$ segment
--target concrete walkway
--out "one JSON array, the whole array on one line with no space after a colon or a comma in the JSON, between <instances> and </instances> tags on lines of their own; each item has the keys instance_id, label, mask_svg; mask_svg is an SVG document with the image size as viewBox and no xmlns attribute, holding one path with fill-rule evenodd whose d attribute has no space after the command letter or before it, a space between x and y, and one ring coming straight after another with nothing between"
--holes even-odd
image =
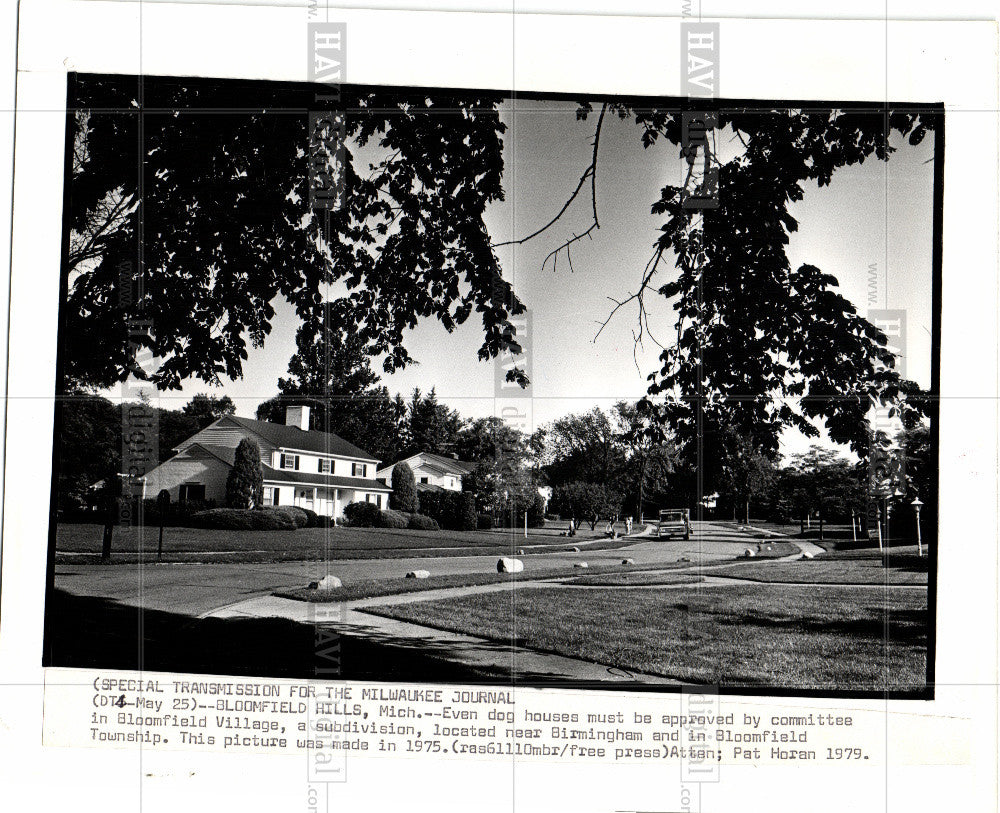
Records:
<instances>
[{"instance_id":1,"label":"concrete walkway","mask_svg":"<svg viewBox=\"0 0 1000 813\"><path fill-rule=\"evenodd\" d=\"M521 680L534 682L629 683L680 685L680 681L606 666L588 661L524 648L513 643L502 642L441 630L362 612L359 607L464 596L476 593L511 590L510 583L468 588L455 588L329 604L315 604L270 596L254 599L209 613L202 617L225 618L261 618L278 616L306 624L333 627L340 635L362 637L374 643L420 651L468 667L486 669L504 668ZM544 582L517 583L518 590L551 585Z\"/></svg>"}]
</instances>

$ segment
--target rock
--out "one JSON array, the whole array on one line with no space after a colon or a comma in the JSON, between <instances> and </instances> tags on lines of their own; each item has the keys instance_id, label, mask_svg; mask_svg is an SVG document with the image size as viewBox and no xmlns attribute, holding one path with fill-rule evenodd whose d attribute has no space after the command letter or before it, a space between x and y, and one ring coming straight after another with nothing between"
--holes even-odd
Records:
<instances>
[{"instance_id":1,"label":"rock","mask_svg":"<svg viewBox=\"0 0 1000 813\"><path fill-rule=\"evenodd\" d=\"M518 555L524 555L525 552L524 549L518 549L517 552Z\"/></svg>"},{"instance_id":2,"label":"rock","mask_svg":"<svg viewBox=\"0 0 1000 813\"><path fill-rule=\"evenodd\" d=\"M580 548L575 546L571 548L572 553L573 552L580 552Z\"/></svg>"},{"instance_id":3,"label":"rock","mask_svg":"<svg viewBox=\"0 0 1000 813\"><path fill-rule=\"evenodd\" d=\"M691 560L687 557L682 557L677 561L682 562L689 563Z\"/></svg>"},{"instance_id":4,"label":"rock","mask_svg":"<svg viewBox=\"0 0 1000 813\"><path fill-rule=\"evenodd\" d=\"M430 575L429 571L425 570L415 570L407 573L405 577L407 578L424 579L429 577Z\"/></svg>"},{"instance_id":5,"label":"rock","mask_svg":"<svg viewBox=\"0 0 1000 813\"><path fill-rule=\"evenodd\" d=\"M746 548L743 555L746 558L752 558L756 556L755 551L750 548Z\"/></svg>"},{"instance_id":6,"label":"rock","mask_svg":"<svg viewBox=\"0 0 1000 813\"><path fill-rule=\"evenodd\" d=\"M328 575L317 581L311 582L309 585L309 589L320 590L330 590L342 587L342 581L337 577L333 575Z\"/></svg>"},{"instance_id":7,"label":"rock","mask_svg":"<svg viewBox=\"0 0 1000 813\"><path fill-rule=\"evenodd\" d=\"M580 562L574 563L573 567L576 568L588 568L589 564L588 563L584 561L585 562Z\"/></svg>"},{"instance_id":8,"label":"rock","mask_svg":"<svg viewBox=\"0 0 1000 813\"><path fill-rule=\"evenodd\" d=\"M522 572L524 569L524 565L521 560L513 558L501 557L497 563L497 573L511 573Z\"/></svg>"},{"instance_id":9,"label":"rock","mask_svg":"<svg viewBox=\"0 0 1000 813\"><path fill-rule=\"evenodd\" d=\"M812 552L808 551L804 551L802 555L802 558L807 559L812 559L814 558L814 554Z\"/></svg>"},{"instance_id":10,"label":"rock","mask_svg":"<svg viewBox=\"0 0 1000 813\"><path fill-rule=\"evenodd\" d=\"M629 565L634 564L634 560L630 558L627 558L622 560L622 565Z\"/></svg>"}]
</instances>

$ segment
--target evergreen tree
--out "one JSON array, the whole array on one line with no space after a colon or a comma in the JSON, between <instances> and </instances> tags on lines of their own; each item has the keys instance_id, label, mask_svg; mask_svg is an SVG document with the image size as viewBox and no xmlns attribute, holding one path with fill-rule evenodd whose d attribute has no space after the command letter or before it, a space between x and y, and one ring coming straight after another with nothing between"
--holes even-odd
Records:
<instances>
[{"instance_id":1,"label":"evergreen tree","mask_svg":"<svg viewBox=\"0 0 1000 813\"><path fill-rule=\"evenodd\" d=\"M415 479L412 469L405 463L400 463L394 466L391 479L392 491L391 501L393 509L400 511L413 513L418 510L417 496Z\"/></svg>"},{"instance_id":2,"label":"evergreen tree","mask_svg":"<svg viewBox=\"0 0 1000 813\"><path fill-rule=\"evenodd\" d=\"M263 501L263 472L259 448L256 443L248 438L243 438L236 449L234 464L227 479L226 488L226 502L228 507L245 509L260 507Z\"/></svg>"}]
</instances>

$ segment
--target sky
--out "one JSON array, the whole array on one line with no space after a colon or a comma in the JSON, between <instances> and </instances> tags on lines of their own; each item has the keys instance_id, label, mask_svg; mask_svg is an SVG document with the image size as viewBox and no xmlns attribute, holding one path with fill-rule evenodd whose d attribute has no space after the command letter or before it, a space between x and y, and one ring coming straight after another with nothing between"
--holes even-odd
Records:
<instances>
[{"instance_id":1,"label":"sky","mask_svg":"<svg viewBox=\"0 0 1000 813\"><path fill-rule=\"evenodd\" d=\"M559 223L524 245L497 250L504 273L533 318L531 422L537 427L565 414L639 398L646 392L646 375L656 367L660 348L647 338L639 349L633 343L636 309L622 309L597 338L596 333L614 305L609 296L621 299L635 290L664 218L649 212L664 183L679 183L682 164L674 146L661 144L643 150L635 124L608 115L602 130L597 180L597 200L600 229L573 247L573 271L560 254L558 265L541 267L546 254L574 234L586 229L591 219L589 190L584 191ZM907 316L906 375L925 388L930 385L933 140L932 133L916 148L904 142L887 163L872 159L858 166L837 169L829 187L807 186L804 199L789 208L800 224L787 249L792 268L807 262L838 278L841 292L864 316L870 307L904 309ZM550 220L565 202L590 160L596 116L577 122L571 103L520 100L503 111L506 200L492 205L485 220L495 243L523 237ZM436 320L420 323L406 339L406 347L419 364L382 378L389 391L408 394L413 388L436 389L439 399L469 418L495 414L493 362L480 362L475 354L482 341L481 326L474 316L450 335ZM187 382L180 392L160 393L161 405L179 407L198 392L230 395L242 416L252 417L259 403L273 396L294 350L297 319L288 304L277 300L273 330L262 349L250 349L243 379L212 388L200 381ZM666 301L654 294L647 303L655 338L667 344L674 316ZM810 442L796 432L785 432L781 449L786 456L807 449ZM667 264L657 277L660 285L671 277L672 264Z\"/></svg>"}]
</instances>

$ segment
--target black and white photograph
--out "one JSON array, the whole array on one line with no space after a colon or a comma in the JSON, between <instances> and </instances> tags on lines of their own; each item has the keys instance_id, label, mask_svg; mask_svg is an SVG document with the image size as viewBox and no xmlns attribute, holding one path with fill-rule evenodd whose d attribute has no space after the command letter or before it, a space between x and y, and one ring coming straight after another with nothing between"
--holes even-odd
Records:
<instances>
[{"instance_id":1,"label":"black and white photograph","mask_svg":"<svg viewBox=\"0 0 1000 813\"><path fill-rule=\"evenodd\" d=\"M745 694L933 699L938 526L938 431L944 108L939 104L661 97L394 86L84 73L69 73L64 159L63 232L44 647L44 665L305 679L324 666L329 679L675 691L686 684ZM318 664L317 627L337 640L337 662Z\"/></svg>"}]
</instances>

